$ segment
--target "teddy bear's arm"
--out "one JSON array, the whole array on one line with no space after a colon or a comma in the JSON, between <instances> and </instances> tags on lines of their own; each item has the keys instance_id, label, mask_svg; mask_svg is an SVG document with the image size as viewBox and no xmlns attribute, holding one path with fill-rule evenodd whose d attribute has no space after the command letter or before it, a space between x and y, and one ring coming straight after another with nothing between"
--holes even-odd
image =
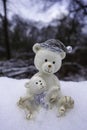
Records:
<instances>
[{"instance_id":1,"label":"teddy bear's arm","mask_svg":"<svg viewBox=\"0 0 87 130\"><path fill-rule=\"evenodd\" d=\"M50 102L54 102L55 100L60 98L62 94L60 88L60 84L56 76L54 74L53 77L52 76L54 83L52 87L49 91L47 95L47 97Z\"/></svg>"},{"instance_id":2,"label":"teddy bear's arm","mask_svg":"<svg viewBox=\"0 0 87 130\"><path fill-rule=\"evenodd\" d=\"M59 90L60 88L60 83L57 77L54 75L53 78L54 82L54 86L58 88Z\"/></svg>"},{"instance_id":3,"label":"teddy bear's arm","mask_svg":"<svg viewBox=\"0 0 87 130\"><path fill-rule=\"evenodd\" d=\"M24 97L20 97L19 101L18 102L19 106L20 105L26 101L31 99L31 97L30 96L26 96Z\"/></svg>"}]
</instances>

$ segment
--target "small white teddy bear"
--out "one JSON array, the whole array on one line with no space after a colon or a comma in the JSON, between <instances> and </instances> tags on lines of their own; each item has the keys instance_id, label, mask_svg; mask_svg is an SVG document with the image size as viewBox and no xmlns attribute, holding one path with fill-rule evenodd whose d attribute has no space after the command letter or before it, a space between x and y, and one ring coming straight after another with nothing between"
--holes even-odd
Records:
<instances>
[{"instance_id":1,"label":"small white teddy bear","mask_svg":"<svg viewBox=\"0 0 87 130\"><path fill-rule=\"evenodd\" d=\"M46 85L45 81L40 77L35 76L33 77L29 80L30 81L26 83L25 86L27 89L27 93L25 97L20 97L19 101L18 102L18 106L24 109L27 109L28 113L26 116L26 120L27 119L33 118L32 117L35 111L36 112L41 104L42 106L47 107L45 104L45 99Z\"/></svg>"}]
</instances>

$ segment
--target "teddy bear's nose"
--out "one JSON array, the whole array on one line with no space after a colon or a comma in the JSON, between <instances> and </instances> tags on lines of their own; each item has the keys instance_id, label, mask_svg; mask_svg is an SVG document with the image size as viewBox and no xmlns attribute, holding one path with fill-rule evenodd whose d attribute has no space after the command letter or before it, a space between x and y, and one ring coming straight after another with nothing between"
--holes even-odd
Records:
<instances>
[{"instance_id":1,"label":"teddy bear's nose","mask_svg":"<svg viewBox=\"0 0 87 130\"><path fill-rule=\"evenodd\" d=\"M51 65L48 65L49 68L51 68Z\"/></svg>"}]
</instances>

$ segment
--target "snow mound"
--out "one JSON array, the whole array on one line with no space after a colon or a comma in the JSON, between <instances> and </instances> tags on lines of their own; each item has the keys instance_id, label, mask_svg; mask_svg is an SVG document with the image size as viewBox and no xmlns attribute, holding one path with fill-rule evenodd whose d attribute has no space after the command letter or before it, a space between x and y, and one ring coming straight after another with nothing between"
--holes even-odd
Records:
<instances>
[{"instance_id":1,"label":"snow mound","mask_svg":"<svg viewBox=\"0 0 87 130\"><path fill-rule=\"evenodd\" d=\"M25 113L23 113L23 110L18 108L16 104L19 98L19 97L24 95L26 88L25 90L24 85L27 80L19 80L2 77L0 79L0 130L39 130L83 130L87 129L87 81L81 82L67 82L61 81L61 85L62 91L64 95L69 95L73 97L75 101L75 107L67 113L66 112L66 116L60 118L56 117L56 112L53 108L53 110L47 110L41 109L34 120L27 121L25 118Z\"/></svg>"}]
</instances>

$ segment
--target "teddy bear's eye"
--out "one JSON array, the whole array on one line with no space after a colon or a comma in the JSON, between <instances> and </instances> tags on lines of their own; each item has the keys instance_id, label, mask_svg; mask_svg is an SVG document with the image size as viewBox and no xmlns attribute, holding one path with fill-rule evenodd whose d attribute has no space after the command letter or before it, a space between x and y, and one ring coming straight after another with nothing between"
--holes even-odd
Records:
<instances>
[{"instance_id":1,"label":"teddy bear's eye","mask_svg":"<svg viewBox=\"0 0 87 130\"><path fill-rule=\"evenodd\" d=\"M35 83L38 84L38 82Z\"/></svg>"},{"instance_id":2,"label":"teddy bear's eye","mask_svg":"<svg viewBox=\"0 0 87 130\"><path fill-rule=\"evenodd\" d=\"M55 64L55 61L53 61L53 64Z\"/></svg>"},{"instance_id":3,"label":"teddy bear's eye","mask_svg":"<svg viewBox=\"0 0 87 130\"><path fill-rule=\"evenodd\" d=\"M45 59L45 63L46 62L49 60Z\"/></svg>"},{"instance_id":4,"label":"teddy bear's eye","mask_svg":"<svg viewBox=\"0 0 87 130\"><path fill-rule=\"evenodd\" d=\"M41 82L41 80L38 81Z\"/></svg>"}]
</instances>

